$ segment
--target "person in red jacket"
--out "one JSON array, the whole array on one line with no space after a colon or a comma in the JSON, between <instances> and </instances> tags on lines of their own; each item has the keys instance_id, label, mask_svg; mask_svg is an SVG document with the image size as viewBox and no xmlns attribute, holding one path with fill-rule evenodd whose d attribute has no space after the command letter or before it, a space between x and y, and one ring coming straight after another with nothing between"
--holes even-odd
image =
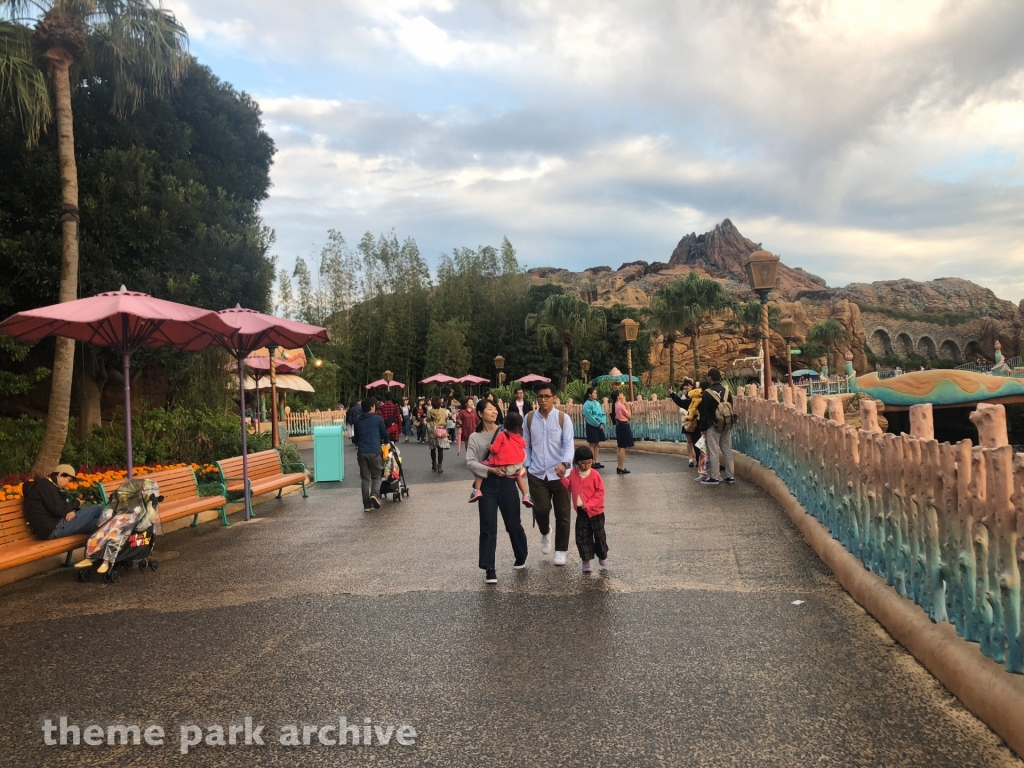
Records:
<instances>
[{"instance_id":1,"label":"person in red jacket","mask_svg":"<svg viewBox=\"0 0 1024 768\"><path fill-rule=\"evenodd\" d=\"M574 460L574 468L562 478L563 484L568 488L572 503L577 512L575 532L576 543L582 562L582 572L591 573L590 561L596 555L602 568L607 565L608 549L605 531L605 488L599 472L593 469L593 453L589 447L583 446L575 449Z\"/></svg>"},{"instance_id":2,"label":"person in red jacket","mask_svg":"<svg viewBox=\"0 0 1024 768\"><path fill-rule=\"evenodd\" d=\"M515 478L522 496L522 503L529 508L534 507L529 492L524 465L526 455L525 440L522 434L523 420L519 414L511 412L505 417L504 425L495 436L488 450L488 458L481 463L486 466L504 467L506 477ZM468 503L478 502L482 497L482 478L476 476Z\"/></svg>"}]
</instances>

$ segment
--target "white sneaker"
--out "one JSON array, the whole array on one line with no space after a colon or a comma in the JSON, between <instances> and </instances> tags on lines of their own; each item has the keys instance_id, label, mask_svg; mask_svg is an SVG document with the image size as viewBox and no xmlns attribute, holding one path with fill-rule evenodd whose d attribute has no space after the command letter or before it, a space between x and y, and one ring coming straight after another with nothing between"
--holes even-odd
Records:
<instances>
[{"instance_id":1,"label":"white sneaker","mask_svg":"<svg viewBox=\"0 0 1024 768\"><path fill-rule=\"evenodd\" d=\"M554 557L553 564L556 566L564 566L566 563L566 552L556 551Z\"/></svg>"},{"instance_id":2,"label":"white sneaker","mask_svg":"<svg viewBox=\"0 0 1024 768\"><path fill-rule=\"evenodd\" d=\"M550 539L548 535L542 535L541 540L541 548L542 554L549 554L551 550L551 546Z\"/></svg>"}]
</instances>

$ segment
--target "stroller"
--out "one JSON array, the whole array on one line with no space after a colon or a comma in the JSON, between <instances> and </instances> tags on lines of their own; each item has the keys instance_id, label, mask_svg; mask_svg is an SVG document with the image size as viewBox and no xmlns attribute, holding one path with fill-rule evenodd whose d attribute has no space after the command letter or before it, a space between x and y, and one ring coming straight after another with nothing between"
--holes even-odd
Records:
<instances>
[{"instance_id":1,"label":"stroller","mask_svg":"<svg viewBox=\"0 0 1024 768\"><path fill-rule=\"evenodd\" d=\"M394 440L390 442L388 458L384 463L382 483L380 489L380 497L391 495L393 502L401 502L403 497L409 497L409 490L405 479L401 454Z\"/></svg>"},{"instance_id":2,"label":"stroller","mask_svg":"<svg viewBox=\"0 0 1024 768\"><path fill-rule=\"evenodd\" d=\"M117 583L121 577L117 569L129 569L136 565L141 572L148 568L154 571L158 569L160 563L151 557L155 536L162 534L158 511L159 503L163 500L156 481L148 479L133 479L125 482L112 494L107 508L101 516L101 525L90 537L86 545L85 561L91 561L91 566L77 565L75 573L76 582L90 581L93 572L105 562L109 568L102 574L104 582Z\"/></svg>"}]
</instances>

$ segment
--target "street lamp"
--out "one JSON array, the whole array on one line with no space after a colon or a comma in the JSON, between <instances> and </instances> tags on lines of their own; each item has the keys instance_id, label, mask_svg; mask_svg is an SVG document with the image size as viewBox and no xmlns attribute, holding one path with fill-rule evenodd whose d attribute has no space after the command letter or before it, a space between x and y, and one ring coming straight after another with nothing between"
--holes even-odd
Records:
<instances>
[{"instance_id":1,"label":"street lamp","mask_svg":"<svg viewBox=\"0 0 1024 768\"><path fill-rule=\"evenodd\" d=\"M393 372L389 370L384 370L383 377L386 383L388 393L390 393L391 383L393 379Z\"/></svg>"},{"instance_id":2,"label":"street lamp","mask_svg":"<svg viewBox=\"0 0 1024 768\"><path fill-rule=\"evenodd\" d=\"M796 337L796 326L793 318L784 318L779 325L780 332L786 341L787 353L787 361L789 388L793 390L793 383L791 357L792 353L791 346L792 342Z\"/></svg>"},{"instance_id":3,"label":"street lamp","mask_svg":"<svg viewBox=\"0 0 1024 768\"><path fill-rule=\"evenodd\" d=\"M589 372L591 365L589 360L584 359L580 363L581 372L585 383L589 382Z\"/></svg>"},{"instance_id":4,"label":"street lamp","mask_svg":"<svg viewBox=\"0 0 1024 768\"><path fill-rule=\"evenodd\" d=\"M639 323L627 317L622 320L617 327L620 339L625 343L627 350L627 364L629 381L630 401L634 401L633 373L632 368L632 347L638 336L639 328Z\"/></svg>"},{"instance_id":5,"label":"street lamp","mask_svg":"<svg viewBox=\"0 0 1024 768\"><path fill-rule=\"evenodd\" d=\"M763 356L762 387L765 397L768 398L768 388L771 383L770 350L769 315L767 303L769 294L776 286L779 258L767 251L760 250L751 254L745 266L747 276L749 284L759 297L761 305L761 335L763 347Z\"/></svg>"},{"instance_id":6,"label":"street lamp","mask_svg":"<svg viewBox=\"0 0 1024 768\"><path fill-rule=\"evenodd\" d=\"M493 359L494 365L498 372L497 376L499 388L503 386L506 376L503 370L505 362L505 357L498 355Z\"/></svg>"}]
</instances>

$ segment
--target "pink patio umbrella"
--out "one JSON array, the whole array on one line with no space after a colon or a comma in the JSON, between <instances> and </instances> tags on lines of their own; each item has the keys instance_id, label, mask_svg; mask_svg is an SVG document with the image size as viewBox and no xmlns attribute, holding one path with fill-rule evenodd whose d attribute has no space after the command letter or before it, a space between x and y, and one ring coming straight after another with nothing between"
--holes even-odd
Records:
<instances>
[{"instance_id":1,"label":"pink patio umbrella","mask_svg":"<svg viewBox=\"0 0 1024 768\"><path fill-rule=\"evenodd\" d=\"M245 358L244 363L252 372L255 385L256 406L256 422L260 423L262 416L260 401L260 379L270 373L270 358L261 356L250 356ZM283 360L275 360L274 371L277 375L295 373L302 370L302 364Z\"/></svg>"},{"instance_id":2,"label":"pink patio umbrella","mask_svg":"<svg viewBox=\"0 0 1024 768\"><path fill-rule=\"evenodd\" d=\"M537 382L544 383L550 383L552 379L531 373L517 379L520 383L524 384Z\"/></svg>"},{"instance_id":3,"label":"pink patio umbrella","mask_svg":"<svg viewBox=\"0 0 1024 768\"><path fill-rule=\"evenodd\" d=\"M490 379L473 375L466 375L456 380L456 383L467 385L475 385L487 383L491 380Z\"/></svg>"},{"instance_id":4,"label":"pink patio umbrella","mask_svg":"<svg viewBox=\"0 0 1024 768\"><path fill-rule=\"evenodd\" d=\"M122 285L120 290L18 313L0 323L0 331L20 341L37 341L48 336L62 336L82 342L111 347L121 353L123 365L126 421L125 430L128 479L133 477L133 455L131 430L130 359L132 354L143 346L156 347L168 346L180 349L198 350L214 344L217 335L231 332L231 327L224 322L216 312L155 298L146 294L129 291Z\"/></svg>"},{"instance_id":5,"label":"pink patio umbrella","mask_svg":"<svg viewBox=\"0 0 1024 768\"><path fill-rule=\"evenodd\" d=\"M265 314L236 305L233 309L222 310L216 314L228 326L228 332L212 335L208 340L222 347L236 360L239 377L243 470L243 494L245 505L245 520L252 518L249 490L247 452L247 432L245 420L244 365L248 355L265 346L283 346L287 348L301 348L313 341L328 342L330 338L328 331L324 328Z\"/></svg>"},{"instance_id":6,"label":"pink patio umbrella","mask_svg":"<svg viewBox=\"0 0 1024 768\"><path fill-rule=\"evenodd\" d=\"M393 380L389 382L389 381L382 379L370 383L365 386L366 389L384 388L397 387L405 389L405 384Z\"/></svg>"},{"instance_id":7,"label":"pink patio umbrella","mask_svg":"<svg viewBox=\"0 0 1024 768\"><path fill-rule=\"evenodd\" d=\"M459 381L454 377L439 373L427 378L419 381L420 384L438 384L449 383L456 383Z\"/></svg>"}]
</instances>

